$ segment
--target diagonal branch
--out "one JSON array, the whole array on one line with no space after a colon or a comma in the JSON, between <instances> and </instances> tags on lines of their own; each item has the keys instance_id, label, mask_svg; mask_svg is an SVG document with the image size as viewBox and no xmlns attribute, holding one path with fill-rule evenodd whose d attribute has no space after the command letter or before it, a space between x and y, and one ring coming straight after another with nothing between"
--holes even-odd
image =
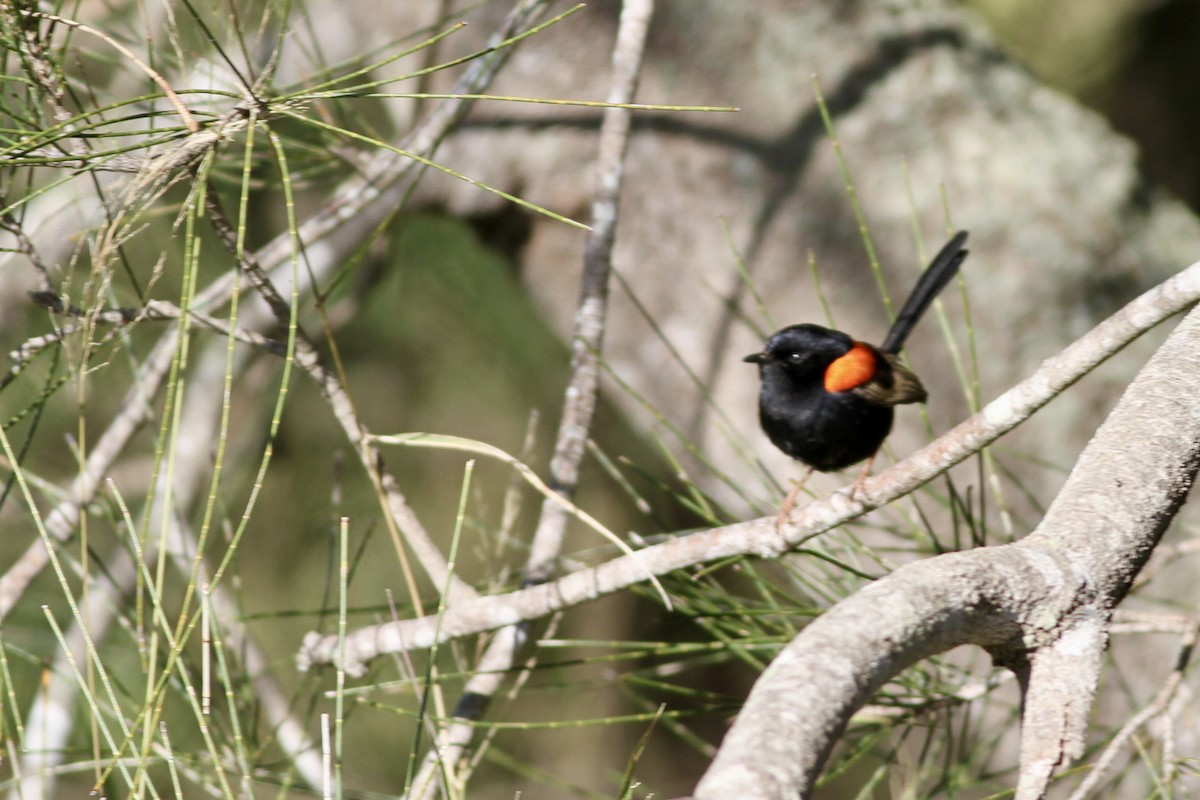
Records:
<instances>
[{"instance_id":1,"label":"diagonal branch","mask_svg":"<svg viewBox=\"0 0 1200 800\"><path fill-rule=\"evenodd\" d=\"M865 482L854 500L841 492L802 508L787 526L776 528L773 518L764 518L682 536L591 568L572 573L554 581L449 609L439 620L431 617L387 623L353 632L346 641L346 668L356 672L377 655L415 648L532 619L612 593L644 580L646 573L656 575L736 555L778 556L819 534L907 494L1002 436L1142 333L1200 299L1200 266L1198 262L1139 297L1055 356L1046 360L1032 376L1001 395L984 409L898 465ZM332 662L339 648L335 638L309 633L298 655L299 667Z\"/></svg>"},{"instance_id":2,"label":"diagonal branch","mask_svg":"<svg viewBox=\"0 0 1200 800\"><path fill-rule=\"evenodd\" d=\"M473 588L449 572L441 552L388 471L366 427L360 420L352 398L335 372L325 367L313 342L301 326L296 325L294 361L316 382L360 460L373 485L386 502L389 523L397 548L401 548L400 531L429 576L440 586L446 586L452 598L469 599L477 596ZM291 308L252 254L242 254L240 266L258 293L265 300L276 323L286 326L292 317ZM210 189L206 196L206 207L214 229L230 253L237 257L238 251L236 233L227 218L217 195ZM250 324L244 315L241 327L262 327L268 323L260 314ZM212 354L219 359L223 355L217 349ZM410 586L415 585L412 576L408 576Z\"/></svg>"}]
</instances>

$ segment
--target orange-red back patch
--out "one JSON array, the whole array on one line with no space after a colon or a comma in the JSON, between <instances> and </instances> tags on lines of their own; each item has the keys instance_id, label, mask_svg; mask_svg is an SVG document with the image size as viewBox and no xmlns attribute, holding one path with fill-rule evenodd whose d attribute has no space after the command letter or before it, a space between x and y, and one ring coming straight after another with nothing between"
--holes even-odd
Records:
<instances>
[{"instance_id":1,"label":"orange-red back patch","mask_svg":"<svg viewBox=\"0 0 1200 800\"><path fill-rule=\"evenodd\" d=\"M840 392L855 388L871 380L876 374L878 368L876 355L870 347L856 341L849 351L831 363L827 369L824 378L824 388L830 392Z\"/></svg>"}]
</instances>

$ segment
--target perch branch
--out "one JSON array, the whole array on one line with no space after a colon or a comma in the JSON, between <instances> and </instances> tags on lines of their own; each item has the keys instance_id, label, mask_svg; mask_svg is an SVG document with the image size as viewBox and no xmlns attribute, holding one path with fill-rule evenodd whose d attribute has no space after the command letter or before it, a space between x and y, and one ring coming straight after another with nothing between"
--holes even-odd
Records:
<instances>
[{"instance_id":1,"label":"perch branch","mask_svg":"<svg viewBox=\"0 0 1200 800\"><path fill-rule=\"evenodd\" d=\"M842 492L808 505L793 515L791 523L777 529L773 516L681 536L637 552L636 558L623 556L550 582L448 609L440 619L430 617L385 623L351 633L346 643L346 668L355 674L363 671L366 662L377 655L428 646L436 639L443 641L533 619L618 591L644 579L646 572L656 575L731 556L746 555L774 558L819 534L908 493L1003 435L1142 333L1200 299L1200 266L1198 262L1140 296L1054 357L1047 359L1034 374L997 398L972 417L901 463L865 482L854 500ZM336 638L309 633L297 657L300 668L332 662L339 649Z\"/></svg>"}]
</instances>

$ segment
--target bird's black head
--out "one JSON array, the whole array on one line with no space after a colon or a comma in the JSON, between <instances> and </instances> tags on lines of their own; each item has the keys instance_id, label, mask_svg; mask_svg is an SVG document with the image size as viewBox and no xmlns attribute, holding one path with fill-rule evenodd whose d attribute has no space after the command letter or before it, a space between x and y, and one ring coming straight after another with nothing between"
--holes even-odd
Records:
<instances>
[{"instance_id":1,"label":"bird's black head","mask_svg":"<svg viewBox=\"0 0 1200 800\"><path fill-rule=\"evenodd\" d=\"M770 337L765 344L762 351L745 357L744 361L759 364L762 372L779 371L798 381L810 378L821 378L832 362L847 353L855 342L844 333L813 324L798 324L781 329Z\"/></svg>"}]
</instances>

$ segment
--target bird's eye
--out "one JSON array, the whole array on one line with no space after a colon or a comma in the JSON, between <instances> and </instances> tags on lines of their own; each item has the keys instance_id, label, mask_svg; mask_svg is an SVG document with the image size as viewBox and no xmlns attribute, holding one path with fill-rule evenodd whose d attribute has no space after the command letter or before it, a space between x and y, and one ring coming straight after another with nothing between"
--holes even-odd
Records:
<instances>
[{"instance_id":1,"label":"bird's eye","mask_svg":"<svg viewBox=\"0 0 1200 800\"><path fill-rule=\"evenodd\" d=\"M804 355L799 352L792 352L787 355L787 362L794 364L801 364L804 360Z\"/></svg>"}]
</instances>

